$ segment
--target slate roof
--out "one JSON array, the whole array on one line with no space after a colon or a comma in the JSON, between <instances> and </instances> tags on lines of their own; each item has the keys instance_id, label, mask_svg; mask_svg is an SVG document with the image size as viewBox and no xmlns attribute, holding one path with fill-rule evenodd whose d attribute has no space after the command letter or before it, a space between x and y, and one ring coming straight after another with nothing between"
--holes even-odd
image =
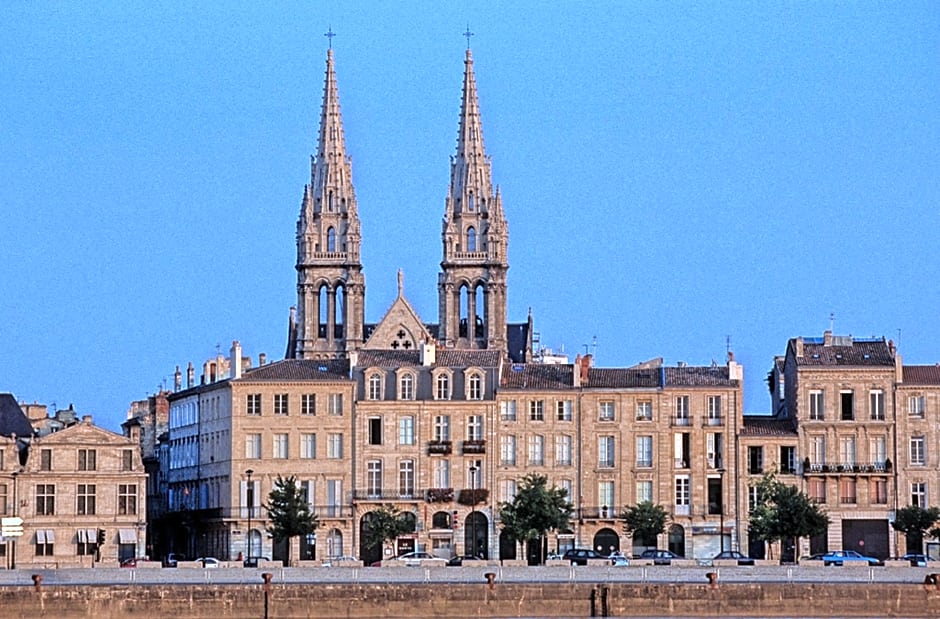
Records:
<instances>
[{"instance_id":1,"label":"slate roof","mask_svg":"<svg viewBox=\"0 0 940 619\"><path fill-rule=\"evenodd\" d=\"M849 340L848 344L832 345L827 346L817 339L809 340L804 337L803 350L803 356L797 357L795 353L796 341L790 339L790 344L794 349L794 356L799 366L894 366L894 357L890 351L887 343L884 339L872 340ZM834 338L838 343L848 338Z\"/></svg>"},{"instance_id":2,"label":"slate roof","mask_svg":"<svg viewBox=\"0 0 940 619\"><path fill-rule=\"evenodd\" d=\"M588 380L582 383L584 387L597 388L657 388L661 386L660 378L662 374L660 368L646 368L642 369L626 368L590 368L588 372Z\"/></svg>"},{"instance_id":3,"label":"slate roof","mask_svg":"<svg viewBox=\"0 0 940 619\"><path fill-rule=\"evenodd\" d=\"M567 364L534 364L513 363L506 365L503 369L500 384L501 388L514 389L573 389L573 365Z\"/></svg>"},{"instance_id":4,"label":"slate roof","mask_svg":"<svg viewBox=\"0 0 940 619\"><path fill-rule=\"evenodd\" d=\"M904 384L924 385L940 385L940 364L935 365L911 366L902 366L902 375Z\"/></svg>"},{"instance_id":5,"label":"slate roof","mask_svg":"<svg viewBox=\"0 0 940 619\"><path fill-rule=\"evenodd\" d=\"M13 395L8 393L0 393L0 435L11 437L15 435L19 437L31 437L33 434L33 427L28 418L23 412Z\"/></svg>"},{"instance_id":6,"label":"slate roof","mask_svg":"<svg viewBox=\"0 0 940 619\"><path fill-rule=\"evenodd\" d=\"M729 379L729 370L727 366L715 366L665 367L665 386L682 386L697 387L701 386L708 387L714 386L721 387L729 387L736 386L738 381Z\"/></svg>"},{"instance_id":7,"label":"slate roof","mask_svg":"<svg viewBox=\"0 0 940 619\"><path fill-rule=\"evenodd\" d=\"M793 422L791 419L781 419L776 417L766 416L751 416L745 415L743 418L743 423L740 429L740 436L751 437L775 437L796 438L798 434Z\"/></svg>"},{"instance_id":8,"label":"slate roof","mask_svg":"<svg viewBox=\"0 0 940 619\"><path fill-rule=\"evenodd\" d=\"M286 359L245 371L242 376L243 380L279 381L284 380L349 380L349 360L312 360Z\"/></svg>"},{"instance_id":9,"label":"slate roof","mask_svg":"<svg viewBox=\"0 0 940 619\"><path fill-rule=\"evenodd\" d=\"M432 367L449 367L453 368L480 367L494 368L499 366L502 358L502 352L494 350L454 350L437 348L435 355L435 362ZM420 367L420 350L376 350L360 350L356 364L360 367L381 367L386 368L409 367Z\"/></svg>"}]
</instances>

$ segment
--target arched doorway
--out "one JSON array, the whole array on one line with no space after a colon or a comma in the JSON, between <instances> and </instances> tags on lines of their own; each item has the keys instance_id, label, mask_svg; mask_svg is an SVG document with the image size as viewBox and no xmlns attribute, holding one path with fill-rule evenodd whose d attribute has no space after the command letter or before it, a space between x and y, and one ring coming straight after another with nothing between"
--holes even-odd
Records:
<instances>
[{"instance_id":1,"label":"arched doorway","mask_svg":"<svg viewBox=\"0 0 940 619\"><path fill-rule=\"evenodd\" d=\"M250 551L249 556L255 558L259 558L264 556L263 549L262 536L261 532L256 529L252 529L249 533L249 545Z\"/></svg>"},{"instance_id":2,"label":"arched doorway","mask_svg":"<svg viewBox=\"0 0 940 619\"><path fill-rule=\"evenodd\" d=\"M669 527L668 538L668 549L678 556L685 557L685 535L684 528L676 523Z\"/></svg>"},{"instance_id":3,"label":"arched doorway","mask_svg":"<svg viewBox=\"0 0 940 619\"><path fill-rule=\"evenodd\" d=\"M516 559L517 553L517 546L516 541L509 536L506 531L501 531L499 537L499 556L500 560L512 560Z\"/></svg>"},{"instance_id":4,"label":"arched doorway","mask_svg":"<svg viewBox=\"0 0 940 619\"><path fill-rule=\"evenodd\" d=\"M383 550L381 545L377 545L373 547L367 547L365 541L370 531L369 524L373 516L372 512L366 512L360 520L359 531L359 556L366 566L370 565L375 562L379 561L383 558L382 554Z\"/></svg>"},{"instance_id":5,"label":"arched doorway","mask_svg":"<svg viewBox=\"0 0 940 619\"><path fill-rule=\"evenodd\" d=\"M620 551L620 538L615 530L608 528L602 528L595 534L594 538L593 549L602 555L606 556L616 551Z\"/></svg>"},{"instance_id":6,"label":"arched doorway","mask_svg":"<svg viewBox=\"0 0 940 619\"><path fill-rule=\"evenodd\" d=\"M330 530L327 536L327 557L336 557L344 555L343 533L338 529L335 528Z\"/></svg>"},{"instance_id":7,"label":"arched doorway","mask_svg":"<svg viewBox=\"0 0 940 619\"><path fill-rule=\"evenodd\" d=\"M464 554L476 556L486 559L488 558L488 520L487 515L479 511L473 511L466 517L465 524Z\"/></svg>"}]
</instances>

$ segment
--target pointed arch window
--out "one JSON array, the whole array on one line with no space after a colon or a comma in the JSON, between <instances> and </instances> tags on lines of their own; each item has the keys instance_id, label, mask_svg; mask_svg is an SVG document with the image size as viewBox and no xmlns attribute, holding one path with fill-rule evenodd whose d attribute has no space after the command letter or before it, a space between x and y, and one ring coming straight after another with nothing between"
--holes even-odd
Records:
<instances>
[{"instance_id":1,"label":"pointed arch window","mask_svg":"<svg viewBox=\"0 0 940 619\"><path fill-rule=\"evenodd\" d=\"M336 232L334 228L330 227L327 231L327 252L336 252Z\"/></svg>"},{"instance_id":2,"label":"pointed arch window","mask_svg":"<svg viewBox=\"0 0 940 619\"><path fill-rule=\"evenodd\" d=\"M334 208L334 203L333 199L334 197L332 192L329 192L328 197L328 210L329 212L333 212Z\"/></svg>"},{"instance_id":3,"label":"pointed arch window","mask_svg":"<svg viewBox=\"0 0 940 619\"><path fill-rule=\"evenodd\" d=\"M471 226L467 231L467 252L473 252L477 251L477 236L475 228Z\"/></svg>"},{"instance_id":4,"label":"pointed arch window","mask_svg":"<svg viewBox=\"0 0 940 619\"><path fill-rule=\"evenodd\" d=\"M473 210L474 212L474 197L472 193L470 193L468 197L468 211L472 212Z\"/></svg>"}]
</instances>

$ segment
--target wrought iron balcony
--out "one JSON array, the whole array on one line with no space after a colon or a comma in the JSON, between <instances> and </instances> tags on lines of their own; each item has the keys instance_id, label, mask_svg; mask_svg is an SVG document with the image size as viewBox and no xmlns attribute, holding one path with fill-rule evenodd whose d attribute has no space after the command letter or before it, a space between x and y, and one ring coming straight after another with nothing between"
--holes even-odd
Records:
<instances>
[{"instance_id":1,"label":"wrought iron balcony","mask_svg":"<svg viewBox=\"0 0 940 619\"><path fill-rule=\"evenodd\" d=\"M427 502L435 503L436 502L452 502L454 499L454 488L429 488L426 493L426 498Z\"/></svg>"},{"instance_id":2,"label":"wrought iron balcony","mask_svg":"<svg viewBox=\"0 0 940 619\"><path fill-rule=\"evenodd\" d=\"M451 454L453 449L451 440L432 440L428 442L428 454L447 455Z\"/></svg>"},{"instance_id":3,"label":"wrought iron balcony","mask_svg":"<svg viewBox=\"0 0 940 619\"><path fill-rule=\"evenodd\" d=\"M486 454L486 439L476 439L474 440L463 440L462 447L463 454Z\"/></svg>"},{"instance_id":4,"label":"wrought iron balcony","mask_svg":"<svg viewBox=\"0 0 940 619\"><path fill-rule=\"evenodd\" d=\"M383 489L365 490L357 489L352 491L352 499L358 501L421 501L425 500L425 491L417 490L413 489L400 490Z\"/></svg>"},{"instance_id":5,"label":"wrought iron balcony","mask_svg":"<svg viewBox=\"0 0 940 619\"><path fill-rule=\"evenodd\" d=\"M892 463L890 459L887 459L882 462L864 463L853 462L831 463L811 463L804 460L803 475L817 475L821 474L838 475L852 474L853 475L883 475L892 472Z\"/></svg>"}]
</instances>

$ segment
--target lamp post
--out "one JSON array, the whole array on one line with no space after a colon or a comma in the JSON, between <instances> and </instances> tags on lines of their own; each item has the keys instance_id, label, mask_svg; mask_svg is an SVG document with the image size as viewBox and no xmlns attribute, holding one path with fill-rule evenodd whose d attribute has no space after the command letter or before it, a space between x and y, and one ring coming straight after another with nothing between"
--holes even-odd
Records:
<instances>
[{"instance_id":1,"label":"lamp post","mask_svg":"<svg viewBox=\"0 0 940 619\"><path fill-rule=\"evenodd\" d=\"M476 497L475 490L476 474L478 469L476 465L471 465L469 468L470 475L471 497L471 510L470 514L471 536L471 552L467 554L473 557L477 557L476 550L477 545L475 519L475 511Z\"/></svg>"},{"instance_id":2,"label":"lamp post","mask_svg":"<svg viewBox=\"0 0 940 619\"><path fill-rule=\"evenodd\" d=\"M719 532L720 552L724 552L724 486L723 481L725 470L723 467L718 469L720 483L719 502L720 524Z\"/></svg>"},{"instance_id":3,"label":"lamp post","mask_svg":"<svg viewBox=\"0 0 940 619\"><path fill-rule=\"evenodd\" d=\"M247 557L246 564L251 567L251 547L252 543L251 536L251 523L253 498L253 487L251 479L252 475L255 472L251 469L247 469L246 472L247 479L246 494L246 500L248 504L248 511L247 520L248 522L246 535L247 549Z\"/></svg>"},{"instance_id":4,"label":"lamp post","mask_svg":"<svg viewBox=\"0 0 940 619\"><path fill-rule=\"evenodd\" d=\"M17 497L17 479L19 472L18 470L12 472L13 486L13 503L12 516L16 517L18 508ZM11 563L11 569L16 569L16 538L14 537L11 541L11 555L10 559Z\"/></svg>"}]
</instances>

